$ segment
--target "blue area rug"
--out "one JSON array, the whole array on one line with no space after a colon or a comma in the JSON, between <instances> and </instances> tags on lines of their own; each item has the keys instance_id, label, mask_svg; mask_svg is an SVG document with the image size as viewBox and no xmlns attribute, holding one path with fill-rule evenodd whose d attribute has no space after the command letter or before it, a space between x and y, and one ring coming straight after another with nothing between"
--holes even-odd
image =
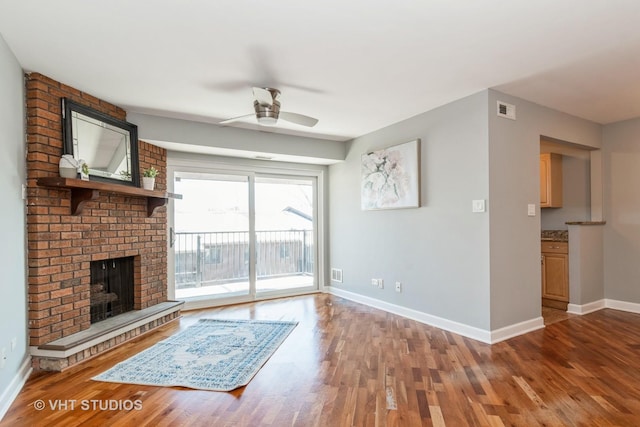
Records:
<instances>
[{"instance_id":1,"label":"blue area rug","mask_svg":"<svg viewBox=\"0 0 640 427\"><path fill-rule=\"evenodd\" d=\"M158 386L180 386L204 390L229 391L247 384L297 325L297 322L277 321L233 320L201 319L198 323L177 334L126 360L92 379L97 381L116 382Z\"/></svg>"}]
</instances>

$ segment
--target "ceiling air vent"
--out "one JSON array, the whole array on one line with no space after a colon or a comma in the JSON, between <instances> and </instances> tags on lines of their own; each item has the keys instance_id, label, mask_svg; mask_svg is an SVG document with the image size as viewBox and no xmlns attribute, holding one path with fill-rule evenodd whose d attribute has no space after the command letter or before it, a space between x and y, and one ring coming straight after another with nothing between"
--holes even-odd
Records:
<instances>
[{"instance_id":1,"label":"ceiling air vent","mask_svg":"<svg viewBox=\"0 0 640 427\"><path fill-rule=\"evenodd\" d=\"M508 118L506 119L516 120L516 109L515 105L509 104L501 101L497 101L497 114L499 117Z\"/></svg>"}]
</instances>

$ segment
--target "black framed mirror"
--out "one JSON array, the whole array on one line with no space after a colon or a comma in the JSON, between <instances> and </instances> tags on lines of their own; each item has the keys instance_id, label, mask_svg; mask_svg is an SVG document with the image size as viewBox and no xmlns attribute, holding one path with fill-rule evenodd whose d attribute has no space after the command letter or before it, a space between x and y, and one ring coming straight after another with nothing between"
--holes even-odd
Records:
<instances>
[{"instance_id":1,"label":"black framed mirror","mask_svg":"<svg viewBox=\"0 0 640 427\"><path fill-rule=\"evenodd\" d=\"M86 106L77 103L67 98L62 98L64 154L71 154L77 160L83 159L89 167L89 180L108 182L139 187L139 174L137 126L127 122L119 120Z\"/></svg>"}]
</instances>

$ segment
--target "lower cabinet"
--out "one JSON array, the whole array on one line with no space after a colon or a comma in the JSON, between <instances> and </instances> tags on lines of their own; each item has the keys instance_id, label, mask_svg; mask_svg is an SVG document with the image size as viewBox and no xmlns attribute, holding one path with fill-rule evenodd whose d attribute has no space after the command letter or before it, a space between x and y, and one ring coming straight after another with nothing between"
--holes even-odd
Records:
<instances>
[{"instance_id":1,"label":"lower cabinet","mask_svg":"<svg viewBox=\"0 0 640 427\"><path fill-rule=\"evenodd\" d=\"M569 269L568 256L568 242L553 242L543 241L541 246L542 286L542 305L549 307L566 310L569 300L569 286L568 273Z\"/></svg>"}]
</instances>

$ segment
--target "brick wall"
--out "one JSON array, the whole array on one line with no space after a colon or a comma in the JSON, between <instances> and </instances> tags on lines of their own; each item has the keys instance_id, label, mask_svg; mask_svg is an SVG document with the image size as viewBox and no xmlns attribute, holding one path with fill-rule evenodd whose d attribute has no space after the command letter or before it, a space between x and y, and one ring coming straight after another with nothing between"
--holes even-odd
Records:
<instances>
[{"instance_id":1,"label":"brick wall","mask_svg":"<svg viewBox=\"0 0 640 427\"><path fill-rule=\"evenodd\" d=\"M28 288L30 345L38 346L89 328L90 324L90 261L129 256L134 256L135 309L143 309L167 300L166 208L159 208L152 217L146 217L146 198L101 193L99 198L86 204L81 214L76 216L70 214L70 191L37 186L36 179L40 177L59 176L58 163L63 152L61 98L66 97L122 120L126 120L126 113L123 109L37 73L26 74L27 104L27 166ZM141 141L138 145L139 151L140 171L153 165L161 172L156 180L156 189L166 190L166 150Z\"/></svg>"}]
</instances>

